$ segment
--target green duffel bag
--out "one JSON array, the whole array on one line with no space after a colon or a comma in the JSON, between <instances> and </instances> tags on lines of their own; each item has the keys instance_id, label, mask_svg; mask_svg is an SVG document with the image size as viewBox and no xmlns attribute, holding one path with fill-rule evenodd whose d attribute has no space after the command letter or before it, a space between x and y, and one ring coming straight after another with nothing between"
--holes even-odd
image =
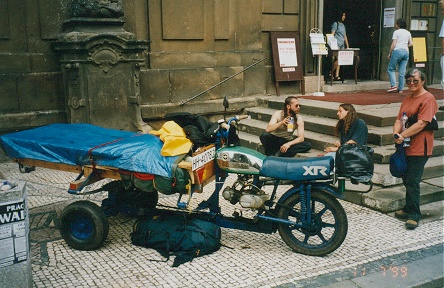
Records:
<instances>
[{"instance_id":1,"label":"green duffel bag","mask_svg":"<svg viewBox=\"0 0 444 288\"><path fill-rule=\"evenodd\" d=\"M156 175L155 174L153 182L155 190L163 194L169 195L177 193L184 194L188 193L188 191L191 187L191 181L190 176L187 170L179 168L175 169L175 177L169 178L171 177L167 177Z\"/></svg>"},{"instance_id":2,"label":"green duffel bag","mask_svg":"<svg viewBox=\"0 0 444 288\"><path fill-rule=\"evenodd\" d=\"M153 178L154 180L154 175L138 173L133 173L129 172L131 173L121 173L120 176L125 189L130 190L136 188L142 191L147 192L153 192L157 190L154 187Z\"/></svg>"}]
</instances>

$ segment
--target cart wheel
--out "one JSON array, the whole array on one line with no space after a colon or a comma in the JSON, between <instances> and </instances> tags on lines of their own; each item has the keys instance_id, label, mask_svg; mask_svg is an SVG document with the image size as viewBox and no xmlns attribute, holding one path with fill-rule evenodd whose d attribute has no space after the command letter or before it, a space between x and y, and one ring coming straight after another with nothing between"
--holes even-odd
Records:
<instances>
[{"instance_id":1,"label":"cart wheel","mask_svg":"<svg viewBox=\"0 0 444 288\"><path fill-rule=\"evenodd\" d=\"M347 216L341 204L332 196L318 188L313 188L312 192L310 205L312 211L310 223L305 223L306 227L302 228L280 223L278 227L279 233L286 244L296 252L307 255L314 256L324 256L336 250L342 243L346 237L348 228ZM278 217L285 220L289 220L300 223L304 221L302 211L300 194L298 193L292 195L284 201L278 212Z\"/></svg>"},{"instance_id":2,"label":"cart wheel","mask_svg":"<svg viewBox=\"0 0 444 288\"><path fill-rule=\"evenodd\" d=\"M61 226L60 231L63 238L70 247L79 250L94 250L100 248L106 239L109 231L109 223L107 217L99 206L89 201L78 201L69 205L62 211L61 220Z\"/></svg>"}]
</instances>

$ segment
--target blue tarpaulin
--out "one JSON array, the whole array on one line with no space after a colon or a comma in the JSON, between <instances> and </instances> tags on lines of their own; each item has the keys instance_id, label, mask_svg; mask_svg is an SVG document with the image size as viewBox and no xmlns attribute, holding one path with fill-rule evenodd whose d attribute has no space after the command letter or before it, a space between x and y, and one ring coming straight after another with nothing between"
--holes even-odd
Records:
<instances>
[{"instance_id":1,"label":"blue tarpaulin","mask_svg":"<svg viewBox=\"0 0 444 288\"><path fill-rule=\"evenodd\" d=\"M178 156L166 157L160 155L163 143L158 137L151 135L105 128L87 124L54 124L33 129L7 134L0 136L1 142L8 156L12 158L21 158L73 165L89 165L95 163L96 165L107 166L129 171L153 174L168 177L172 176L172 165Z\"/></svg>"}]
</instances>

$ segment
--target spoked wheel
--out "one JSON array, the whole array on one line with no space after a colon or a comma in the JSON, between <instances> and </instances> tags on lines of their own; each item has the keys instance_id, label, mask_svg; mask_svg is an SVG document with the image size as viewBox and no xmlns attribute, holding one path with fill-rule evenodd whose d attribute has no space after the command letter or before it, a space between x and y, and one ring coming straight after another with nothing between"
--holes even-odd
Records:
<instances>
[{"instance_id":1,"label":"spoked wheel","mask_svg":"<svg viewBox=\"0 0 444 288\"><path fill-rule=\"evenodd\" d=\"M346 214L341 204L332 196L318 189L314 188L311 194L311 200L310 205L312 213L311 216L311 222L302 228L291 225L280 223L278 227L279 234L287 245L296 252L307 255L314 256L324 256L336 250L342 243L347 235L348 225ZM300 223L303 221L301 213L301 198L299 193L295 193L284 201L278 212L278 218Z\"/></svg>"},{"instance_id":2,"label":"spoked wheel","mask_svg":"<svg viewBox=\"0 0 444 288\"><path fill-rule=\"evenodd\" d=\"M99 206L89 201L77 201L69 205L62 211L61 220L61 226L60 231L63 238L70 247L79 250L94 250L100 248L106 239L109 231L109 223L107 217Z\"/></svg>"}]
</instances>

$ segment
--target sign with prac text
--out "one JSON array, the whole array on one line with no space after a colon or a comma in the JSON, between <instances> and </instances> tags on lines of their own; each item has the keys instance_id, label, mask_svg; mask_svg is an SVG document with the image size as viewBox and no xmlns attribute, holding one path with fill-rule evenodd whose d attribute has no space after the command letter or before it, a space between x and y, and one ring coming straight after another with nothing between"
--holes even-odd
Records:
<instances>
[{"instance_id":1,"label":"sign with prac text","mask_svg":"<svg viewBox=\"0 0 444 288\"><path fill-rule=\"evenodd\" d=\"M17 263L22 262L27 260L28 243L26 231L25 214L25 200L20 201L1 205L0 207L0 267L8 266Z\"/></svg>"}]
</instances>

